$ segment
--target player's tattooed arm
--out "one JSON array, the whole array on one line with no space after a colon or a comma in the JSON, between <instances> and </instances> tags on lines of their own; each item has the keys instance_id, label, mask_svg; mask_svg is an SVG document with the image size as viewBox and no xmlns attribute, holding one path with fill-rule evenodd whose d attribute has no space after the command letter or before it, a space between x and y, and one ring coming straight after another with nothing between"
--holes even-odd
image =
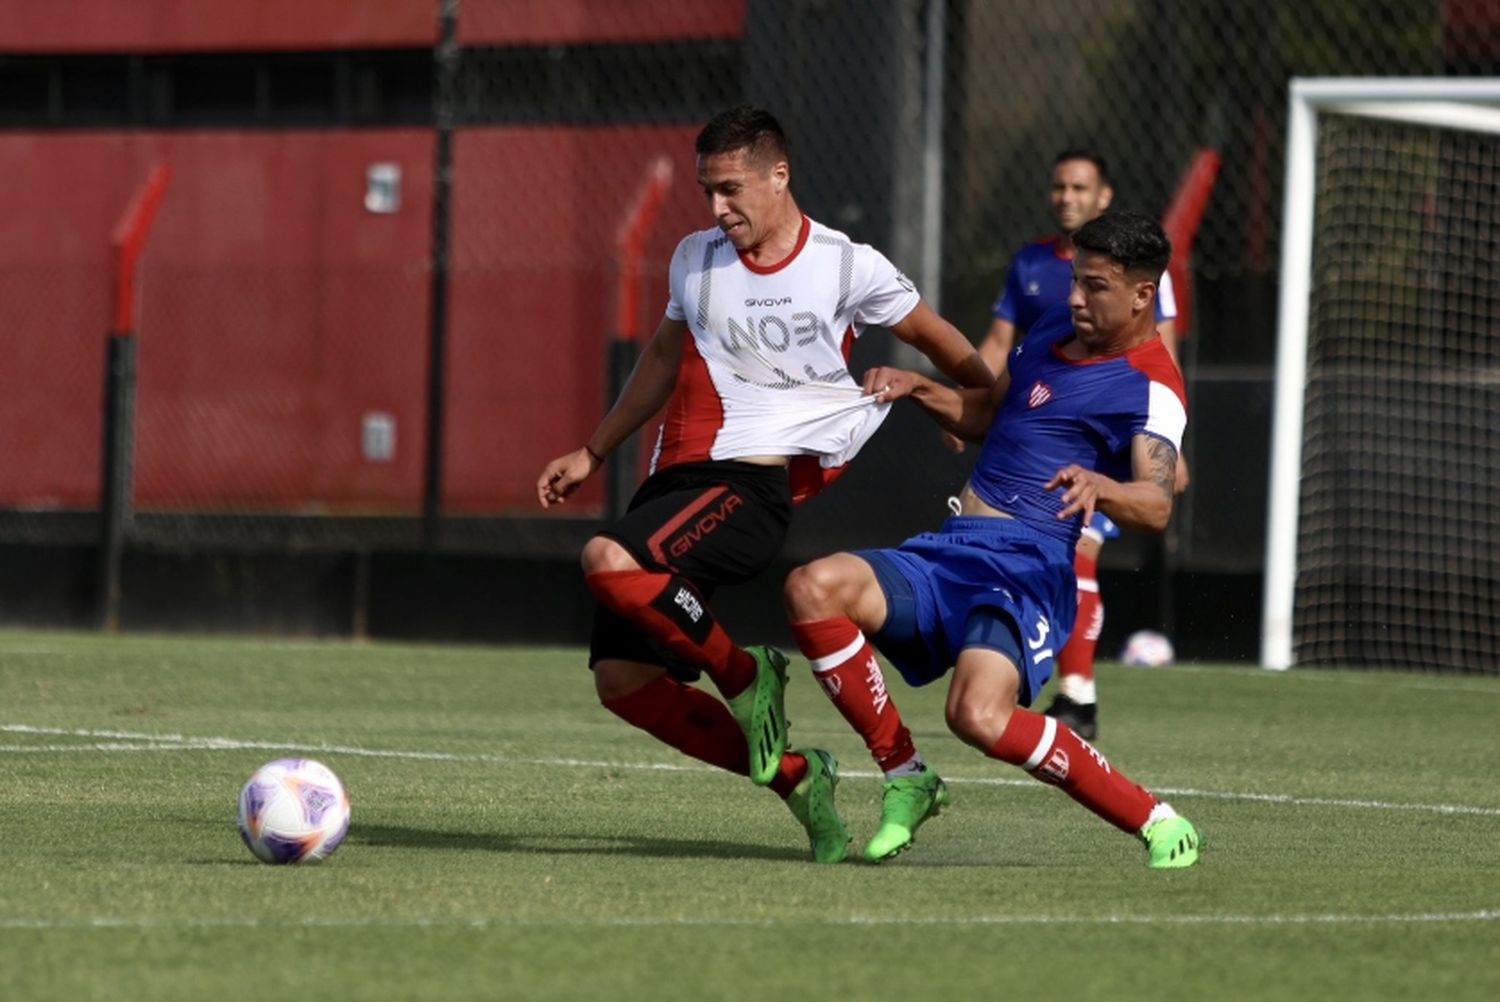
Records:
<instances>
[{"instance_id":1,"label":"player's tattooed arm","mask_svg":"<svg viewBox=\"0 0 1500 1002\"><path fill-rule=\"evenodd\" d=\"M1101 482L1097 506L1123 527L1139 531L1152 532L1164 531L1170 519L1174 502L1173 485L1178 456L1176 447L1170 442L1154 435L1139 433L1133 438L1131 446L1131 479L1124 483L1113 481Z\"/></svg>"},{"instance_id":2,"label":"player's tattooed arm","mask_svg":"<svg viewBox=\"0 0 1500 1002\"><path fill-rule=\"evenodd\" d=\"M1174 495L1174 487L1178 457L1178 451L1171 443L1163 439L1151 437L1147 445L1144 477L1157 485L1170 500Z\"/></svg>"}]
</instances>

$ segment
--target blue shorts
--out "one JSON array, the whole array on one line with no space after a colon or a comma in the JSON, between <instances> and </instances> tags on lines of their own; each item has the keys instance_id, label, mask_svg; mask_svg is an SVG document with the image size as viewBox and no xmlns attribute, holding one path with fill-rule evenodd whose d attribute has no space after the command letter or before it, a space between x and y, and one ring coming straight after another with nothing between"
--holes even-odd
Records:
<instances>
[{"instance_id":1,"label":"blue shorts","mask_svg":"<svg viewBox=\"0 0 1500 1002\"><path fill-rule=\"evenodd\" d=\"M856 551L873 569L887 599L888 619L869 639L913 687L929 684L947 673L963 649L983 646L1011 655L1021 674L1020 703L1029 706L1052 675L1055 655L1067 641L1077 611L1072 547L1011 519L962 516L948 519L939 531L915 536L894 549Z\"/></svg>"}]
</instances>

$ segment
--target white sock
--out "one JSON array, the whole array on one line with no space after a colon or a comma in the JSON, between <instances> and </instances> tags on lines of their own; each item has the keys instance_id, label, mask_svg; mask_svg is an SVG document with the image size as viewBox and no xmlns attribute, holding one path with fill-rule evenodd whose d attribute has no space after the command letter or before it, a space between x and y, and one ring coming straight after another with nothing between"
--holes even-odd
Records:
<instances>
[{"instance_id":1,"label":"white sock","mask_svg":"<svg viewBox=\"0 0 1500 1002\"><path fill-rule=\"evenodd\" d=\"M1059 680L1059 693L1078 704L1094 704L1097 700L1096 685L1094 679L1070 674L1062 674Z\"/></svg>"},{"instance_id":2,"label":"white sock","mask_svg":"<svg viewBox=\"0 0 1500 1002\"><path fill-rule=\"evenodd\" d=\"M903 763L885 772L885 779L890 780L921 775L928 771L924 761L919 753Z\"/></svg>"},{"instance_id":3,"label":"white sock","mask_svg":"<svg viewBox=\"0 0 1500 1002\"><path fill-rule=\"evenodd\" d=\"M1145 830L1158 821L1177 816L1175 810L1168 804L1164 802L1159 802L1152 810L1146 822L1140 830L1139 834L1144 835Z\"/></svg>"}]
</instances>

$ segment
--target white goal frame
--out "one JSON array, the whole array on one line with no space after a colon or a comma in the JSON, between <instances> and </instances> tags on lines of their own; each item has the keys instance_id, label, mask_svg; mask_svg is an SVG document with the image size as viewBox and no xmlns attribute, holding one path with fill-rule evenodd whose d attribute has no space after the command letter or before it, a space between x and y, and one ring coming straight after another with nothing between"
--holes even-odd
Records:
<instances>
[{"instance_id":1,"label":"white goal frame","mask_svg":"<svg viewBox=\"0 0 1500 1002\"><path fill-rule=\"evenodd\" d=\"M1318 127L1319 114L1329 113L1455 130L1500 134L1500 79L1490 78L1295 78L1290 83L1278 316L1278 343L1276 361L1261 640L1261 666L1282 671L1293 664L1293 621L1297 564L1298 511L1302 464L1303 426L1312 266Z\"/></svg>"}]
</instances>

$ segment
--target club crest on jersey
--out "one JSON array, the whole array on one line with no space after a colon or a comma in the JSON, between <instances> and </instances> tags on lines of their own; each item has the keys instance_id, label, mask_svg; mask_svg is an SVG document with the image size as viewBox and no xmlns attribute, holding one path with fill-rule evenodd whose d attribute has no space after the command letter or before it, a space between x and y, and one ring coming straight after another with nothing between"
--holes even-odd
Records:
<instances>
[{"instance_id":1,"label":"club crest on jersey","mask_svg":"<svg viewBox=\"0 0 1500 1002\"><path fill-rule=\"evenodd\" d=\"M1028 395L1028 406L1033 409L1046 403L1052 399L1053 391L1046 383L1038 381L1031 388Z\"/></svg>"}]
</instances>

